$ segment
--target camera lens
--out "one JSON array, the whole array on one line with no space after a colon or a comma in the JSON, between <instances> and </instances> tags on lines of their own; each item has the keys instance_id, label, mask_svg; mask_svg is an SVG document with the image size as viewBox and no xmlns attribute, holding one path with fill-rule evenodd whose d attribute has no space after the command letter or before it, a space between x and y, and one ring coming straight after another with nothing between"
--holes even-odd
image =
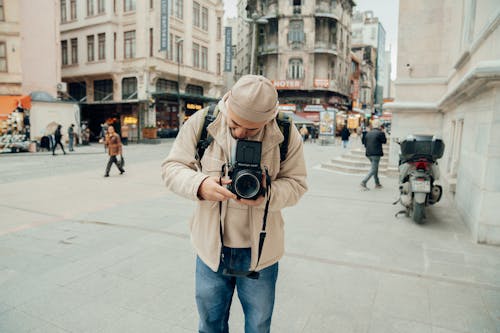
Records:
<instances>
[{"instance_id":1,"label":"camera lens","mask_svg":"<svg viewBox=\"0 0 500 333\"><path fill-rule=\"evenodd\" d=\"M255 175L247 171L243 170L235 175L233 180L233 184L236 194L242 198L246 199L250 199L254 197L259 191L261 186L260 181Z\"/></svg>"}]
</instances>

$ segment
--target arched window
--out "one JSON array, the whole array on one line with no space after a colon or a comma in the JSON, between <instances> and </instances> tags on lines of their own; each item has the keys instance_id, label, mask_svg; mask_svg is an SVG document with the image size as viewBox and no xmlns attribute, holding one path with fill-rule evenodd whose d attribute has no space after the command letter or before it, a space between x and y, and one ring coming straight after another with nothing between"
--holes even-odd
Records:
<instances>
[{"instance_id":1,"label":"arched window","mask_svg":"<svg viewBox=\"0 0 500 333\"><path fill-rule=\"evenodd\" d=\"M289 79L302 79L303 77L303 63L302 59L290 59L289 61L288 74Z\"/></svg>"}]
</instances>

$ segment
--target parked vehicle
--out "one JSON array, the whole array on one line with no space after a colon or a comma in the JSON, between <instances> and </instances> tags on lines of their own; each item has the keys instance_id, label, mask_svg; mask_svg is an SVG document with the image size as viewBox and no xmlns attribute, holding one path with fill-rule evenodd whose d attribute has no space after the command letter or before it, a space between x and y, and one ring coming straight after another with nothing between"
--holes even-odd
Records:
<instances>
[{"instance_id":1,"label":"parked vehicle","mask_svg":"<svg viewBox=\"0 0 500 333\"><path fill-rule=\"evenodd\" d=\"M416 223L422 224L425 217L425 207L436 203L441 199L442 193L442 187L435 182L439 179L440 174L437 160L443 156L445 146L442 140L430 135L411 135L399 143L401 150L399 165L399 184L400 196L399 200L394 203L400 202L406 209L396 214L404 213L408 216L413 218Z\"/></svg>"}]
</instances>

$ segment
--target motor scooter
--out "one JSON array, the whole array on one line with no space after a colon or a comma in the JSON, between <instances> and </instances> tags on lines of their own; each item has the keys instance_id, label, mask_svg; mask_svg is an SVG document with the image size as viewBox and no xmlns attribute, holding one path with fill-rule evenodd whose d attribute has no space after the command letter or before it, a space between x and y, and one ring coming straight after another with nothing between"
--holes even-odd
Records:
<instances>
[{"instance_id":1,"label":"motor scooter","mask_svg":"<svg viewBox=\"0 0 500 333\"><path fill-rule=\"evenodd\" d=\"M403 213L408 217L412 217L416 223L422 224L425 217L425 207L439 202L442 196L442 187L435 182L439 179L440 174L437 160L443 156L445 146L442 140L434 136L428 135L410 135L402 141L396 141L400 146L401 150L399 162L399 185L400 197L394 204L399 202L406 208L395 215Z\"/></svg>"}]
</instances>

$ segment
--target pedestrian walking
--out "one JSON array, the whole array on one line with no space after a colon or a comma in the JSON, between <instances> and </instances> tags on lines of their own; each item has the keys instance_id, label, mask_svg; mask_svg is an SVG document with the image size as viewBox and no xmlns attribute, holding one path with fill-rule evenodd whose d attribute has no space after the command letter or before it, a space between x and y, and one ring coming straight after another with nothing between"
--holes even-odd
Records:
<instances>
[{"instance_id":1,"label":"pedestrian walking","mask_svg":"<svg viewBox=\"0 0 500 333\"><path fill-rule=\"evenodd\" d=\"M121 162L123 158L122 151L122 145L119 134L115 132L113 125L107 128L106 143L107 148L108 146L108 151L109 159L106 168L104 177L109 177L109 173L112 165L114 163L122 175L125 171L122 166ZM119 156L120 162L118 159Z\"/></svg>"},{"instance_id":2,"label":"pedestrian walking","mask_svg":"<svg viewBox=\"0 0 500 333\"><path fill-rule=\"evenodd\" d=\"M350 132L346 125L345 124L341 131L341 133L340 133L343 146L344 150L345 149L349 146L348 145L350 134Z\"/></svg>"},{"instance_id":3,"label":"pedestrian walking","mask_svg":"<svg viewBox=\"0 0 500 333\"><path fill-rule=\"evenodd\" d=\"M75 125L73 124L71 124L68 129L69 145L69 151L74 151L73 147L75 135L74 128Z\"/></svg>"},{"instance_id":4,"label":"pedestrian walking","mask_svg":"<svg viewBox=\"0 0 500 333\"><path fill-rule=\"evenodd\" d=\"M61 141L62 137L61 130L62 126L60 125L58 125L54 133L54 144L52 150L53 155L56 155L55 151L58 145L60 146L64 154L66 154L63 145Z\"/></svg>"},{"instance_id":5,"label":"pedestrian walking","mask_svg":"<svg viewBox=\"0 0 500 333\"><path fill-rule=\"evenodd\" d=\"M309 132L305 124L303 124L300 130L300 133L302 137L303 142L305 142L306 141L309 134Z\"/></svg>"},{"instance_id":6,"label":"pedestrian walking","mask_svg":"<svg viewBox=\"0 0 500 333\"><path fill-rule=\"evenodd\" d=\"M369 179L373 176L375 183L375 188L381 189L383 187L380 183L378 175L378 169L380 160L383 155L383 151L382 144L385 144L387 141L386 137L383 131L380 130L380 121L376 118L372 123L372 130L365 135L363 143L366 148L366 157L370 160L371 164L370 170L361 183L361 187L366 190L368 189L366 185Z\"/></svg>"},{"instance_id":7,"label":"pedestrian walking","mask_svg":"<svg viewBox=\"0 0 500 333\"><path fill-rule=\"evenodd\" d=\"M313 143L317 142L316 141L317 131L315 126L312 126L311 128L310 135L312 144Z\"/></svg>"},{"instance_id":8,"label":"pedestrian walking","mask_svg":"<svg viewBox=\"0 0 500 333\"><path fill-rule=\"evenodd\" d=\"M217 116L207 128L211 140L200 160L195 157L200 155L197 146L208 110L198 111L185 122L178 135L168 156L162 164L162 178L167 188L176 193L197 202L197 207L191 223L191 239L197 254L195 276L195 290L199 319L199 332L228 332L228 317L235 288L245 314L245 332L269 332L274 304L279 259L284 255L284 233L281 209L295 205L306 191L306 170L301 137L295 126L290 126L288 133L288 147L281 163L280 146L284 138L276 120L278 101L277 91L271 81L262 76L246 75L241 77L229 92L225 94L216 107ZM257 167L269 170L269 177L263 177L262 184L268 191L254 200L240 199L225 186L232 182L227 178L230 161L242 155L264 162ZM238 151L243 139L260 142L263 149Z\"/></svg>"}]
</instances>

